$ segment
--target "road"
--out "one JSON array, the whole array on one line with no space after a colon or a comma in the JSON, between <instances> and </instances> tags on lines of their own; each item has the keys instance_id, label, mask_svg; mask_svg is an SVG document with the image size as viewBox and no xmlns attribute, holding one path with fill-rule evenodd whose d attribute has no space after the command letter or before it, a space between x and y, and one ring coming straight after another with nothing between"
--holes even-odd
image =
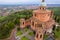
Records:
<instances>
[{"instance_id":1,"label":"road","mask_svg":"<svg viewBox=\"0 0 60 40\"><path fill-rule=\"evenodd\" d=\"M16 40L15 36L16 30L17 32L17 27L13 29L11 34L8 40Z\"/></svg>"}]
</instances>

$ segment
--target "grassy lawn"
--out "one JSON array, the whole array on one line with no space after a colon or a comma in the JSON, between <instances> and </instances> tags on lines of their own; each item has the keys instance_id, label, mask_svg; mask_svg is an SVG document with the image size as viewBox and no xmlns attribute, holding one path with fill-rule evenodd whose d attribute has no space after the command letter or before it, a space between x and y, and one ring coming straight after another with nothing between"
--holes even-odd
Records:
<instances>
[{"instance_id":1,"label":"grassy lawn","mask_svg":"<svg viewBox=\"0 0 60 40\"><path fill-rule=\"evenodd\" d=\"M57 40L60 40L60 28L58 28L54 31L55 35L54 35Z\"/></svg>"},{"instance_id":2,"label":"grassy lawn","mask_svg":"<svg viewBox=\"0 0 60 40\"><path fill-rule=\"evenodd\" d=\"M30 39L24 36L20 39L23 40L30 40Z\"/></svg>"},{"instance_id":3,"label":"grassy lawn","mask_svg":"<svg viewBox=\"0 0 60 40\"><path fill-rule=\"evenodd\" d=\"M60 31L55 31L55 36L56 38L60 38Z\"/></svg>"},{"instance_id":4,"label":"grassy lawn","mask_svg":"<svg viewBox=\"0 0 60 40\"><path fill-rule=\"evenodd\" d=\"M35 34L32 32L30 32L29 35L32 36Z\"/></svg>"},{"instance_id":5,"label":"grassy lawn","mask_svg":"<svg viewBox=\"0 0 60 40\"><path fill-rule=\"evenodd\" d=\"M17 34L15 35L19 36L23 34L21 31L17 31Z\"/></svg>"},{"instance_id":6,"label":"grassy lawn","mask_svg":"<svg viewBox=\"0 0 60 40\"><path fill-rule=\"evenodd\" d=\"M44 40L46 40L48 36L49 35L44 35Z\"/></svg>"}]
</instances>

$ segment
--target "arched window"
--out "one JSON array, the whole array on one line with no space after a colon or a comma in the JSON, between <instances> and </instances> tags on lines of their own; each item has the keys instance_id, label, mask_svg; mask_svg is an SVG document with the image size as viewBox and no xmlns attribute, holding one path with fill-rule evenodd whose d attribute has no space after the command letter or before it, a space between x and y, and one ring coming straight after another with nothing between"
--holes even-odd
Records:
<instances>
[{"instance_id":1,"label":"arched window","mask_svg":"<svg viewBox=\"0 0 60 40\"><path fill-rule=\"evenodd\" d=\"M40 38L42 38L42 35L40 35Z\"/></svg>"},{"instance_id":2,"label":"arched window","mask_svg":"<svg viewBox=\"0 0 60 40\"><path fill-rule=\"evenodd\" d=\"M23 24L24 26L24 21Z\"/></svg>"},{"instance_id":3,"label":"arched window","mask_svg":"<svg viewBox=\"0 0 60 40\"><path fill-rule=\"evenodd\" d=\"M36 36L38 39L38 34Z\"/></svg>"},{"instance_id":4,"label":"arched window","mask_svg":"<svg viewBox=\"0 0 60 40\"><path fill-rule=\"evenodd\" d=\"M43 9L44 11L44 8Z\"/></svg>"},{"instance_id":5,"label":"arched window","mask_svg":"<svg viewBox=\"0 0 60 40\"><path fill-rule=\"evenodd\" d=\"M40 7L40 9L41 9L41 8Z\"/></svg>"},{"instance_id":6,"label":"arched window","mask_svg":"<svg viewBox=\"0 0 60 40\"><path fill-rule=\"evenodd\" d=\"M36 18L36 14L35 12L35 16Z\"/></svg>"},{"instance_id":7,"label":"arched window","mask_svg":"<svg viewBox=\"0 0 60 40\"><path fill-rule=\"evenodd\" d=\"M34 22L32 22L33 27L34 26Z\"/></svg>"},{"instance_id":8,"label":"arched window","mask_svg":"<svg viewBox=\"0 0 60 40\"><path fill-rule=\"evenodd\" d=\"M46 8L43 8L44 11Z\"/></svg>"}]
</instances>

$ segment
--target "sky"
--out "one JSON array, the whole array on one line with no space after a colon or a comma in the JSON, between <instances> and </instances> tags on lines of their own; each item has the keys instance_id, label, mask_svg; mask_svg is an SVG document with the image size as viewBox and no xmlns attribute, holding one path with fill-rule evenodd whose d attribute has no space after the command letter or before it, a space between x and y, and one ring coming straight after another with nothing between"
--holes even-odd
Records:
<instances>
[{"instance_id":1,"label":"sky","mask_svg":"<svg viewBox=\"0 0 60 40\"><path fill-rule=\"evenodd\" d=\"M41 0L0 0L0 4L40 4L41 2ZM44 1L48 4L60 4L60 0L46 0Z\"/></svg>"}]
</instances>

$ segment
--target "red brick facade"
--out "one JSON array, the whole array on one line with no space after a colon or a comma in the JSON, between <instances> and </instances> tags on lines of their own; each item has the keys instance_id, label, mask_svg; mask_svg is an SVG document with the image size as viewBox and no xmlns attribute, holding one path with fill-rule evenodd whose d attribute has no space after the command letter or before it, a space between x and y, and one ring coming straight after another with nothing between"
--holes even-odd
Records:
<instances>
[{"instance_id":1,"label":"red brick facade","mask_svg":"<svg viewBox=\"0 0 60 40\"><path fill-rule=\"evenodd\" d=\"M24 28L28 25L30 25L31 29L35 31L36 32L35 39L36 40L43 40L43 36L46 31L47 34L47 32L51 33L52 31L53 25L55 25L55 22L52 17L53 17L53 12L51 10L47 10L45 6L40 6L38 9L33 11L33 16L29 19L26 20L22 18L21 20L20 18L20 27L23 28ZM43 1L44 1L45 0L43 0Z\"/></svg>"}]
</instances>

